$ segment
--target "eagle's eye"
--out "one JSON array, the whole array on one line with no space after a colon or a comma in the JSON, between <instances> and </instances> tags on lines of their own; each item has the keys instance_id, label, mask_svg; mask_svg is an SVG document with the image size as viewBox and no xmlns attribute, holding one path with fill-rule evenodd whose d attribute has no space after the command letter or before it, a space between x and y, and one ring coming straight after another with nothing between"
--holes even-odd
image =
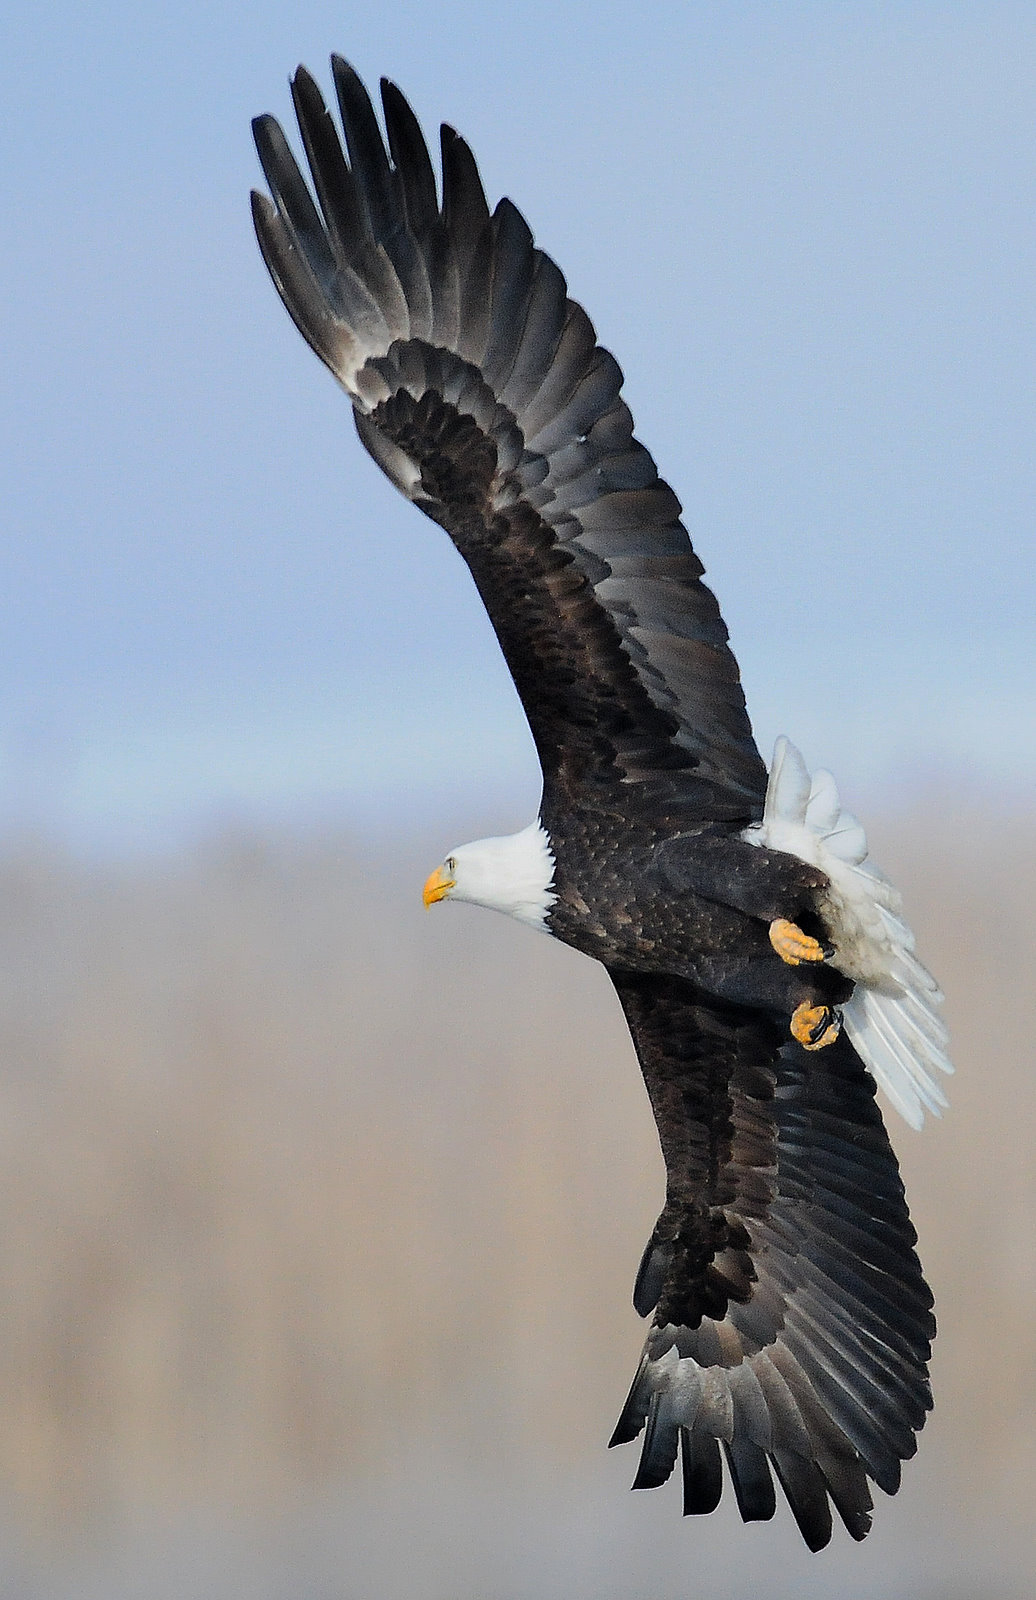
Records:
<instances>
[{"instance_id":1,"label":"eagle's eye","mask_svg":"<svg viewBox=\"0 0 1036 1600\"><path fill-rule=\"evenodd\" d=\"M451 856L446 859L445 865L448 872L452 875L456 872L456 862L455 857Z\"/></svg>"}]
</instances>

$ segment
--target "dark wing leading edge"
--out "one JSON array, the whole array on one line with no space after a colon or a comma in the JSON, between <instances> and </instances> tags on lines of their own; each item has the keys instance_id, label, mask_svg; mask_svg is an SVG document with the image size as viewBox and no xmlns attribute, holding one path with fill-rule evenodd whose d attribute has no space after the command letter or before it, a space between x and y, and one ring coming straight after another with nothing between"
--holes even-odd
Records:
<instances>
[{"instance_id":1,"label":"dark wing leading edge","mask_svg":"<svg viewBox=\"0 0 1036 1600\"><path fill-rule=\"evenodd\" d=\"M743 1520L767 1519L776 1509L772 1467L810 1549L820 1549L831 1538L831 1501L857 1540L868 1532L872 1504L867 1477L892 1494L931 1404L926 1368L935 1326L896 1163L874 1100L874 1086L845 1036L816 1053L786 1042L759 1016L713 1008L677 979L612 972L647 1082L667 1169L667 1202L644 1255L633 1296L638 1312L654 1314L642 1361L612 1442L627 1442L647 1427L635 1487L654 1487L668 1478L681 1451L685 1512L710 1512L721 1498L723 1453Z\"/></svg>"},{"instance_id":2,"label":"dark wing leading edge","mask_svg":"<svg viewBox=\"0 0 1036 1600\"><path fill-rule=\"evenodd\" d=\"M622 809L678 810L684 818L743 819L759 814L766 784L724 623L681 521L679 502L633 434L616 360L599 346L586 312L567 297L565 280L507 199L490 214L471 152L451 128L442 128L442 198L416 118L395 86L382 83L387 151L369 97L353 71L337 57L333 64L348 158L312 78L300 67L292 86L316 202L275 120L262 116L253 128L272 199L253 195L255 227L272 278L300 331L350 394L362 442L404 494L446 528L471 568L512 672L543 764L545 783L560 798Z\"/></svg>"}]
</instances>

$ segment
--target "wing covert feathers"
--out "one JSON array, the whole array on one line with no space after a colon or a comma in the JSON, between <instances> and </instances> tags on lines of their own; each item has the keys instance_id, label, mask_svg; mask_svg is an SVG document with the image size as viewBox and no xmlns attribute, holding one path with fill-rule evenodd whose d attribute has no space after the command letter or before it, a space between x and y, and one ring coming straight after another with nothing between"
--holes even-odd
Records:
<instances>
[{"instance_id":1,"label":"wing covert feathers","mask_svg":"<svg viewBox=\"0 0 1036 1600\"><path fill-rule=\"evenodd\" d=\"M623 376L551 259L536 248L525 220L508 199L490 213L470 149L452 129L442 128L442 195L415 116L393 84L381 85L388 148L366 90L350 67L335 57L334 76L347 154L313 79L300 67L292 86L313 192L274 118L259 117L253 131L271 198L252 196L256 232L270 275L299 330L351 396L362 441L399 488L447 529L472 569L520 693L544 766L546 788L560 787L568 799L622 784L622 806L667 806L685 816L749 821L760 814L766 784L725 627L681 521L679 503L639 441L620 393Z\"/></svg>"},{"instance_id":2,"label":"wing covert feathers","mask_svg":"<svg viewBox=\"0 0 1036 1600\"><path fill-rule=\"evenodd\" d=\"M638 1311L654 1314L642 1360L611 1443L645 1434L635 1488L661 1484L682 1454L685 1512L708 1512L720 1498L722 1450L743 1519L768 1519L775 1510L774 1473L809 1547L818 1550L831 1538L831 1505L856 1540L866 1536L872 1504L868 1478L892 1494L931 1404L927 1373L934 1322L897 1166L874 1100L874 1086L845 1036L818 1053L787 1043L760 1018L702 1004L700 994L675 979L612 972L649 1088L667 1170L667 1198L638 1275Z\"/></svg>"}]
</instances>

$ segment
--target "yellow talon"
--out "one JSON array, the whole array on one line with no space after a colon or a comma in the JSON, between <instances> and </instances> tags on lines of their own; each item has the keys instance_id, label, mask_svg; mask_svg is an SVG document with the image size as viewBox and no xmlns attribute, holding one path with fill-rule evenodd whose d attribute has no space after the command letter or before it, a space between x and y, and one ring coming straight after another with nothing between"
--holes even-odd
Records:
<instances>
[{"instance_id":1,"label":"yellow talon","mask_svg":"<svg viewBox=\"0 0 1036 1600\"><path fill-rule=\"evenodd\" d=\"M823 961L829 952L818 940L808 935L796 923L780 917L769 925L769 938L773 948L783 961L792 966Z\"/></svg>"},{"instance_id":2,"label":"yellow talon","mask_svg":"<svg viewBox=\"0 0 1036 1600\"><path fill-rule=\"evenodd\" d=\"M796 1009L791 1019L790 1030L793 1037L807 1050L818 1050L834 1042L841 1030L841 1019L837 1012L823 1003L812 1005L808 1002L803 1002Z\"/></svg>"}]
</instances>

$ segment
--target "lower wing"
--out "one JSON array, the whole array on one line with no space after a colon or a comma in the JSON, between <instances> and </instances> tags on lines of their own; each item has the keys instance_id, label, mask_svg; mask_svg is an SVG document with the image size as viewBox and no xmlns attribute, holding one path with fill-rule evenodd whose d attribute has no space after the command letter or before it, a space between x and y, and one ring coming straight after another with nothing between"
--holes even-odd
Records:
<instances>
[{"instance_id":1,"label":"lower wing","mask_svg":"<svg viewBox=\"0 0 1036 1600\"><path fill-rule=\"evenodd\" d=\"M611 1442L627 1442L646 1429L635 1487L653 1487L667 1480L682 1452L685 1513L710 1512L720 1500L724 1454L743 1520L768 1519L775 1511L774 1471L809 1548L820 1549L832 1536L831 1502L854 1539L866 1536L872 1507L868 1478L893 1494L931 1404L927 1367L935 1325L896 1161L874 1100L874 1085L846 1036L816 1053L787 1041L765 1017L704 1003L698 991L669 976L612 972L648 1086L667 1169L667 1200L643 1258L634 1294L637 1311L653 1318L642 1361Z\"/></svg>"}]
</instances>

